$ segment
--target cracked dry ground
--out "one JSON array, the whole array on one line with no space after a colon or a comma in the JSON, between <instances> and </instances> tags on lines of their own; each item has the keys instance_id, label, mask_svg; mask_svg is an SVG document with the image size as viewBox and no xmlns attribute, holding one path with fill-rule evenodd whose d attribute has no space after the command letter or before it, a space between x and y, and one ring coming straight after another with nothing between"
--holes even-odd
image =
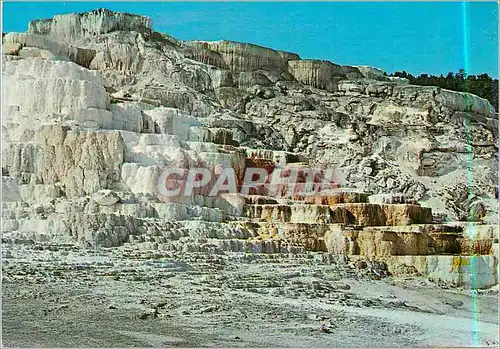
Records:
<instances>
[{"instance_id":1,"label":"cracked dry ground","mask_svg":"<svg viewBox=\"0 0 500 349\"><path fill-rule=\"evenodd\" d=\"M3 244L3 345L7 347L128 347L132 346L171 347L201 346L212 347L335 347L377 347L498 345L497 290L479 291L475 305L470 290L445 288L418 277L388 277L378 280L369 269L359 269L353 264L325 254L311 253L302 255L188 254L161 254L124 248L88 250L61 246L47 247Z\"/></svg>"}]
</instances>

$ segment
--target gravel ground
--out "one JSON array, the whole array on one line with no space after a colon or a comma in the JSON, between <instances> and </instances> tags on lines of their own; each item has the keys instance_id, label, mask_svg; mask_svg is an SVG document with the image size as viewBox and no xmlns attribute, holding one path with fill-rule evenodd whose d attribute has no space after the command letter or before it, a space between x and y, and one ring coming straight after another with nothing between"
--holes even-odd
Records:
<instances>
[{"instance_id":1,"label":"gravel ground","mask_svg":"<svg viewBox=\"0 0 500 349\"><path fill-rule=\"evenodd\" d=\"M471 290L448 288L444 285L437 285L418 277L399 278L387 277L380 280L368 270L361 270L350 264L323 254L291 255L250 255L236 254L214 255L191 254L177 255L120 248L90 250L67 246L33 246L4 244L2 252L3 346L8 347L225 347L365 347L498 346L498 288L478 292L473 299Z\"/></svg>"}]
</instances>

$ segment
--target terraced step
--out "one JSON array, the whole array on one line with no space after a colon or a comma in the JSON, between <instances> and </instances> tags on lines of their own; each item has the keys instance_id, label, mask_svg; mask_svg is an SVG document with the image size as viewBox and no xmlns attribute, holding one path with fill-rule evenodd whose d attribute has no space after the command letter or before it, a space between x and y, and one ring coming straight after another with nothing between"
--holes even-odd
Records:
<instances>
[{"instance_id":1,"label":"terraced step","mask_svg":"<svg viewBox=\"0 0 500 349\"><path fill-rule=\"evenodd\" d=\"M432 223L432 214L431 209L412 204L380 204L358 203L347 203L343 204L338 204L331 206L332 214L331 212L333 222L343 223L347 225L376 226L402 226L414 224L427 224Z\"/></svg>"},{"instance_id":2,"label":"terraced step","mask_svg":"<svg viewBox=\"0 0 500 349\"><path fill-rule=\"evenodd\" d=\"M277 222L312 223L316 222L323 223L341 223L347 225L374 226L395 226L417 224L425 224L432 223L432 214L430 208L424 208L418 205L404 204L379 204L357 203L350 203L330 205L323 205L294 203L292 204L254 204L246 205L243 209L243 215L256 221Z\"/></svg>"},{"instance_id":3,"label":"terraced step","mask_svg":"<svg viewBox=\"0 0 500 349\"><path fill-rule=\"evenodd\" d=\"M498 283L498 258L493 256L456 256L428 255L426 256L396 256L386 257L383 259L391 273L398 274L403 270L412 270L432 280L453 284L456 286L477 289L490 287Z\"/></svg>"},{"instance_id":4,"label":"terraced step","mask_svg":"<svg viewBox=\"0 0 500 349\"><path fill-rule=\"evenodd\" d=\"M272 162L280 165L284 165L292 163L303 162L308 160L304 156L294 153L278 150L258 149L246 147L240 147L245 150L248 158L253 158L264 159L272 161Z\"/></svg>"},{"instance_id":5,"label":"terraced step","mask_svg":"<svg viewBox=\"0 0 500 349\"><path fill-rule=\"evenodd\" d=\"M266 204L262 205L257 204L253 205L246 205L243 209L243 215L257 222L259 221L270 222L311 223L331 223L331 211L329 206L325 205L312 205L296 204L292 205L280 204Z\"/></svg>"},{"instance_id":6,"label":"terraced step","mask_svg":"<svg viewBox=\"0 0 500 349\"><path fill-rule=\"evenodd\" d=\"M326 195L306 196L297 196L293 199L304 203L320 205L329 205L331 206L342 203L368 203L369 194L361 192L339 192Z\"/></svg>"}]
</instances>

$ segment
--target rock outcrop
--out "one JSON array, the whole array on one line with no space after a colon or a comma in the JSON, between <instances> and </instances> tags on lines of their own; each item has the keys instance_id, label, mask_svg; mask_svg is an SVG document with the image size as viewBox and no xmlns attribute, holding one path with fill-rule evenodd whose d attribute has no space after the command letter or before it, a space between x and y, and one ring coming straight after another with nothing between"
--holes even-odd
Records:
<instances>
[{"instance_id":1,"label":"rock outcrop","mask_svg":"<svg viewBox=\"0 0 500 349\"><path fill-rule=\"evenodd\" d=\"M278 70L287 71L287 62L291 60L300 59L300 57L296 54L282 51L278 51L256 45L227 41L206 42L202 41L192 41L190 42L185 42L185 45L201 51L210 51L217 54L221 59L219 65L213 64L221 68L225 68L235 72L243 72L254 71L259 69L268 70ZM201 62L211 64L209 59ZM201 58L206 57L202 55Z\"/></svg>"},{"instance_id":2,"label":"rock outcrop","mask_svg":"<svg viewBox=\"0 0 500 349\"><path fill-rule=\"evenodd\" d=\"M30 241L113 247L127 245L187 252L295 253L313 251L388 261L389 271L397 272L403 265L414 267L420 273L463 285L471 283L469 265L477 255L483 262L481 288L497 283L495 270L498 266L498 226L492 226L498 213L497 170L498 118L489 102L474 95L408 84L404 79L392 79L376 68L343 66L328 61L302 60L298 55L249 44L226 41L181 41L153 31L150 18L98 9L92 12L56 16L52 19L31 22L27 33L9 33L3 37L2 184L3 240L18 243ZM164 167L205 168L215 172L223 166L233 168L239 186L246 168L256 167L269 172L282 167L336 169L338 192L310 197L270 197L264 188L248 195L211 195L201 187L190 196L165 199L156 189ZM442 271L453 265L451 276ZM472 225L456 222L474 220Z\"/></svg>"},{"instance_id":3,"label":"rock outcrop","mask_svg":"<svg viewBox=\"0 0 500 349\"><path fill-rule=\"evenodd\" d=\"M146 35L150 35L152 31L152 22L150 18L143 16L125 13L113 12L106 9L99 9L91 12L60 15L56 15L53 19L48 19L36 20L29 23L28 28L28 33L45 35L57 42L71 44L77 40L86 37L95 37L104 34L116 31L134 31Z\"/></svg>"}]
</instances>

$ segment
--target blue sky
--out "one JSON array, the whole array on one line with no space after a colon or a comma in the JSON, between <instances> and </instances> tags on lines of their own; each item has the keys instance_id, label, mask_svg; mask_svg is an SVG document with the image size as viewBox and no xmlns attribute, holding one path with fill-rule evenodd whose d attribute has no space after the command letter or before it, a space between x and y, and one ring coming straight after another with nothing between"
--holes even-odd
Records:
<instances>
[{"instance_id":1,"label":"blue sky","mask_svg":"<svg viewBox=\"0 0 500 349\"><path fill-rule=\"evenodd\" d=\"M224 39L252 43L297 53L303 58L325 59L341 64L377 66L390 73L396 70L405 70L413 74L427 73L438 74L465 68L469 74L487 73L498 78L498 6L496 2L480 3L412 3L404 2L368 3L341 3L337 2L321 3L202 3L102 2L61 2L57 3L35 2L29 3L3 2L3 31L25 31L30 20L51 17L55 14L86 11L101 7L113 10L147 15L152 18L154 30L167 33L179 39L219 40Z\"/></svg>"}]
</instances>

